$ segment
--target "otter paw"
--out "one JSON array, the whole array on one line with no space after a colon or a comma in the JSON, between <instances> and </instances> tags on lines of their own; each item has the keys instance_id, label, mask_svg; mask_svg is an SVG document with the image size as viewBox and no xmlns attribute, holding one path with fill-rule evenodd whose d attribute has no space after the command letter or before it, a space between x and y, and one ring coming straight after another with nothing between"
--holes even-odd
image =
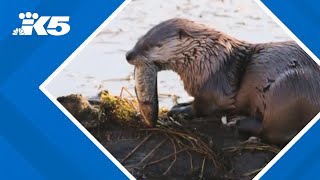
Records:
<instances>
[{"instance_id":1,"label":"otter paw","mask_svg":"<svg viewBox=\"0 0 320 180\"><path fill-rule=\"evenodd\" d=\"M253 136L249 137L246 141L242 142L242 144L248 143L253 144L257 144L261 142L261 139L260 138L255 136Z\"/></svg>"},{"instance_id":2,"label":"otter paw","mask_svg":"<svg viewBox=\"0 0 320 180\"><path fill-rule=\"evenodd\" d=\"M171 110L167 113L167 115L174 118L177 117L187 119L192 119L194 116L192 108L192 105L190 104L184 103L186 104L180 104L173 106Z\"/></svg>"},{"instance_id":3,"label":"otter paw","mask_svg":"<svg viewBox=\"0 0 320 180\"><path fill-rule=\"evenodd\" d=\"M226 116L223 116L221 119L222 123L228 127L233 128L239 127L238 126L241 120L243 120L247 118L246 116L240 116L232 118L228 120L227 121ZM224 119L225 117L225 121Z\"/></svg>"}]
</instances>

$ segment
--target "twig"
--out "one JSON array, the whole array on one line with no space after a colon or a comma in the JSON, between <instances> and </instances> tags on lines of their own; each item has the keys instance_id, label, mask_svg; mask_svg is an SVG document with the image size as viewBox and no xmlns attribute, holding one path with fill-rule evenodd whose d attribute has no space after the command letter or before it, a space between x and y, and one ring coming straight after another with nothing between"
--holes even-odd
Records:
<instances>
[{"instance_id":1,"label":"twig","mask_svg":"<svg viewBox=\"0 0 320 180\"><path fill-rule=\"evenodd\" d=\"M171 137L170 139L173 145L174 152L175 156L174 154L174 159L170 165L167 169L163 174L164 175L165 175L169 172L171 168L175 163L177 159L176 155L177 153L176 146L173 139Z\"/></svg>"},{"instance_id":2,"label":"twig","mask_svg":"<svg viewBox=\"0 0 320 180\"><path fill-rule=\"evenodd\" d=\"M261 171L263 168L264 167L257 169L251 172L245 173L241 175L243 176L249 176L254 175Z\"/></svg>"},{"instance_id":3,"label":"twig","mask_svg":"<svg viewBox=\"0 0 320 180\"><path fill-rule=\"evenodd\" d=\"M202 163L202 165L201 170L199 178L201 180L203 177L204 169L206 158L205 156Z\"/></svg>"},{"instance_id":4,"label":"twig","mask_svg":"<svg viewBox=\"0 0 320 180\"><path fill-rule=\"evenodd\" d=\"M171 130L168 129L166 130L158 128L148 128L146 129L140 129L138 130L151 131L156 131L165 132L181 136L182 137L187 137L196 141L198 140L190 136L190 134L179 132L178 132Z\"/></svg>"},{"instance_id":5,"label":"twig","mask_svg":"<svg viewBox=\"0 0 320 180\"><path fill-rule=\"evenodd\" d=\"M132 106L132 108L133 108L138 112L139 110L134 103L136 99L136 97L132 95L126 87L122 87L120 93L119 98L120 96L120 99L124 100ZM127 99L123 99L123 93L124 91L128 93L129 95L133 100L134 101L130 101Z\"/></svg>"},{"instance_id":6,"label":"twig","mask_svg":"<svg viewBox=\"0 0 320 180\"><path fill-rule=\"evenodd\" d=\"M214 165L214 166L219 168L224 165L220 164L217 164L216 160L215 162L216 157L215 153L199 138L195 137L190 133L192 132L184 132L174 131L165 127L163 129L157 128L141 129L139 130L152 131L157 131L172 134L170 135L175 135L179 137L188 141L192 146L192 147L183 143L179 139L178 142L179 142L186 147L189 147L190 149L206 156L210 159L211 159ZM178 138L173 138L176 139Z\"/></svg>"},{"instance_id":7,"label":"twig","mask_svg":"<svg viewBox=\"0 0 320 180\"><path fill-rule=\"evenodd\" d=\"M124 163L137 149L146 141L153 135L151 134L149 134L146 138L141 141L132 151L128 154L127 155L124 159L122 159L121 163Z\"/></svg>"},{"instance_id":8,"label":"twig","mask_svg":"<svg viewBox=\"0 0 320 180\"><path fill-rule=\"evenodd\" d=\"M132 138L123 138L118 140L118 142L122 142L129 141L137 140L141 137L139 135L138 137Z\"/></svg>"},{"instance_id":9,"label":"twig","mask_svg":"<svg viewBox=\"0 0 320 180\"><path fill-rule=\"evenodd\" d=\"M120 97L122 98L123 91L127 92L131 98L135 98L136 97L131 94L133 93L129 93L131 92L125 87L122 87L120 93Z\"/></svg>"},{"instance_id":10,"label":"twig","mask_svg":"<svg viewBox=\"0 0 320 180\"><path fill-rule=\"evenodd\" d=\"M193 164L193 160L192 156L189 151L186 151L189 156L190 162L190 167L192 171L194 169Z\"/></svg>"},{"instance_id":11,"label":"twig","mask_svg":"<svg viewBox=\"0 0 320 180\"><path fill-rule=\"evenodd\" d=\"M266 145L241 145L237 146L233 146L224 148L222 150L230 152L234 152L242 149L251 150L252 150L269 151L275 153L275 154L279 153L280 150L274 147Z\"/></svg>"},{"instance_id":12,"label":"twig","mask_svg":"<svg viewBox=\"0 0 320 180\"><path fill-rule=\"evenodd\" d=\"M167 138L163 140L154 148L139 162L138 165L139 166L151 155L157 150L158 150L158 149L167 139Z\"/></svg>"},{"instance_id":13,"label":"twig","mask_svg":"<svg viewBox=\"0 0 320 180\"><path fill-rule=\"evenodd\" d=\"M188 148L184 148L179 150L175 153L173 153L166 156L160 159L153 161L147 164L150 165L155 164L165 160L173 156L185 151L188 152L189 151L186 151Z\"/></svg>"}]
</instances>

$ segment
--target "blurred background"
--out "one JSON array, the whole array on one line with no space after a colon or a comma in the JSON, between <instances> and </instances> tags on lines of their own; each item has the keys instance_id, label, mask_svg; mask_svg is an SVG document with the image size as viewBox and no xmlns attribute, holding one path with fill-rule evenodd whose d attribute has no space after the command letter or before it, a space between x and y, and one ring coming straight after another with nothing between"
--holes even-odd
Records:
<instances>
[{"instance_id":1,"label":"blurred background","mask_svg":"<svg viewBox=\"0 0 320 180\"><path fill-rule=\"evenodd\" d=\"M288 40L290 39L278 25L252 0L203 0L199 1L183 0L133 0L92 42L78 55L72 62L45 88L56 97L72 94L82 94L90 98L95 98L100 90L105 89L114 95L120 95L121 88L126 87L134 96L133 66L127 63L125 57L125 53L133 47L139 37L143 35L151 28L162 21L172 18L180 17L189 19L204 23L228 34L238 39L250 42L257 43ZM179 77L174 72L168 71L163 71L158 74L158 84L159 100L160 106L165 106L169 108L173 105L172 95L176 95L179 97L178 102L184 102L193 99L184 91L183 85Z\"/></svg>"}]
</instances>

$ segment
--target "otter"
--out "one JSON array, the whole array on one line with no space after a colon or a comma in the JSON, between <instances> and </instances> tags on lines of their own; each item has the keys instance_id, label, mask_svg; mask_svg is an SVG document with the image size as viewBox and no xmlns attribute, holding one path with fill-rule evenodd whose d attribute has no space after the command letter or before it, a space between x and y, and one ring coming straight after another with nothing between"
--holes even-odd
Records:
<instances>
[{"instance_id":1,"label":"otter","mask_svg":"<svg viewBox=\"0 0 320 180\"><path fill-rule=\"evenodd\" d=\"M178 113L182 111L188 112L194 117L208 116L220 111L227 111L242 117L245 117L235 123L240 130L262 138L273 143L286 143L290 140L320 111L320 67L293 41L263 43L251 43L234 38L211 27L185 19L178 18L165 21L155 26L139 39L132 50L127 52L126 58L129 63L136 66L149 66L156 67L157 71L171 70L177 73L183 82L184 88L190 96L195 97L192 103L177 107L173 107L171 112Z\"/></svg>"}]
</instances>

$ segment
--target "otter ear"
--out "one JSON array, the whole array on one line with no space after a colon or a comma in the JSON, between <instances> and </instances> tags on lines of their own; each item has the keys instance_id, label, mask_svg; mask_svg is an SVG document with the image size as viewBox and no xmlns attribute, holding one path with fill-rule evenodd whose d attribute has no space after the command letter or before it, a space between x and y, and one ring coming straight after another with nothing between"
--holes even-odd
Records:
<instances>
[{"instance_id":1,"label":"otter ear","mask_svg":"<svg viewBox=\"0 0 320 180\"><path fill-rule=\"evenodd\" d=\"M188 37L193 37L192 34L191 34L185 30L183 29L179 29L178 35L179 33L179 39L182 39Z\"/></svg>"}]
</instances>

